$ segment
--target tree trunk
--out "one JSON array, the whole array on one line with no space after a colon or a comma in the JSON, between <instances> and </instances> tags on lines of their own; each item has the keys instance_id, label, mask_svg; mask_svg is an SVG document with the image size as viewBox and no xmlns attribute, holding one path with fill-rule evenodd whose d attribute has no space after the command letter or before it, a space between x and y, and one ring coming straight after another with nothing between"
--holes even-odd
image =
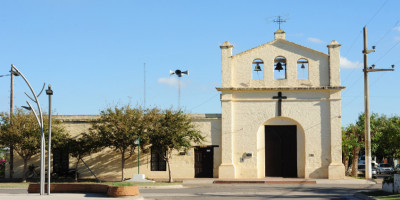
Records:
<instances>
[{"instance_id":1,"label":"tree trunk","mask_svg":"<svg viewBox=\"0 0 400 200\"><path fill-rule=\"evenodd\" d=\"M24 159L23 172L23 177L22 181L25 182L26 182L26 174L27 170L26 172L28 160L26 159Z\"/></svg>"},{"instance_id":2,"label":"tree trunk","mask_svg":"<svg viewBox=\"0 0 400 200\"><path fill-rule=\"evenodd\" d=\"M11 180L13 178L14 170L14 144L10 144L10 153L9 168L10 172L9 170L9 176ZM23 176L25 176L25 171L24 174ZM26 176L25 178L24 180L27 181L25 180L26 178Z\"/></svg>"},{"instance_id":3,"label":"tree trunk","mask_svg":"<svg viewBox=\"0 0 400 200\"><path fill-rule=\"evenodd\" d=\"M345 167L345 174L348 175L349 162L349 158L347 157L345 158L343 158L343 163Z\"/></svg>"},{"instance_id":4,"label":"tree trunk","mask_svg":"<svg viewBox=\"0 0 400 200\"><path fill-rule=\"evenodd\" d=\"M125 150L123 150L121 154L122 154L121 157L121 170L122 172L121 181L124 181L124 171L125 157Z\"/></svg>"},{"instance_id":5,"label":"tree trunk","mask_svg":"<svg viewBox=\"0 0 400 200\"><path fill-rule=\"evenodd\" d=\"M169 183L172 183L173 181L171 173L170 162L169 163L169 158L167 158L166 161L168 169L169 179Z\"/></svg>"},{"instance_id":6,"label":"tree trunk","mask_svg":"<svg viewBox=\"0 0 400 200\"><path fill-rule=\"evenodd\" d=\"M352 167L352 171L351 176L357 176L358 168L358 160L359 156L360 148L361 147L357 146L353 148L352 153L353 151Z\"/></svg>"},{"instance_id":7,"label":"tree trunk","mask_svg":"<svg viewBox=\"0 0 400 200\"><path fill-rule=\"evenodd\" d=\"M344 151L342 157L342 162L345 167L345 175L348 175L349 159L349 156L346 156L350 154L349 153Z\"/></svg>"},{"instance_id":8,"label":"tree trunk","mask_svg":"<svg viewBox=\"0 0 400 200\"><path fill-rule=\"evenodd\" d=\"M75 182L78 182L78 165L81 158L78 158L78 159L75 166Z\"/></svg>"}]
</instances>

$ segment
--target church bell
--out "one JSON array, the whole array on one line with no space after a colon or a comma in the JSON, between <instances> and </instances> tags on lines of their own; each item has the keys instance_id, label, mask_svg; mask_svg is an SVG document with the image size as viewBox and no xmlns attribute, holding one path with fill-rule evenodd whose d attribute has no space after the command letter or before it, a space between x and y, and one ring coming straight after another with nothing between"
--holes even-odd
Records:
<instances>
[{"instance_id":1,"label":"church bell","mask_svg":"<svg viewBox=\"0 0 400 200\"><path fill-rule=\"evenodd\" d=\"M283 70L282 64L279 62L276 64L276 66L275 70L279 70L277 71Z\"/></svg>"},{"instance_id":2,"label":"church bell","mask_svg":"<svg viewBox=\"0 0 400 200\"><path fill-rule=\"evenodd\" d=\"M256 67L255 65L254 71L258 71L256 72L261 71L262 71L261 66L260 68L259 63L257 63Z\"/></svg>"},{"instance_id":3,"label":"church bell","mask_svg":"<svg viewBox=\"0 0 400 200\"><path fill-rule=\"evenodd\" d=\"M305 67L303 63L301 66L301 69L305 69Z\"/></svg>"}]
</instances>

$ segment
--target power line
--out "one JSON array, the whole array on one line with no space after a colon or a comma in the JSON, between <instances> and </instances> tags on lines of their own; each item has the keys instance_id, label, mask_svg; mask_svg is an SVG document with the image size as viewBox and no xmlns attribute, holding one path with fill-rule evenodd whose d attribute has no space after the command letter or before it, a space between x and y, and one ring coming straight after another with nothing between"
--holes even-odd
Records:
<instances>
[{"instance_id":1,"label":"power line","mask_svg":"<svg viewBox=\"0 0 400 200\"><path fill-rule=\"evenodd\" d=\"M394 23L393 27L392 27L378 40L375 44L374 42L374 46L378 46L376 45L379 44L389 33L393 31L395 27L399 24L400 21L398 19L395 24Z\"/></svg>"},{"instance_id":2,"label":"power line","mask_svg":"<svg viewBox=\"0 0 400 200\"><path fill-rule=\"evenodd\" d=\"M383 58L392 50L400 43L400 40L392 46L386 53L373 63L377 64L382 58Z\"/></svg>"},{"instance_id":3,"label":"power line","mask_svg":"<svg viewBox=\"0 0 400 200\"><path fill-rule=\"evenodd\" d=\"M385 6L388 1L389 0L386 0L381 6L370 19L366 24L365 26L369 24L377 15L382 9ZM351 45L349 49L344 56L344 57L348 57L347 56L350 52L353 47L358 39L361 35L362 31L360 31L356 38ZM356 68L352 70L343 80L343 81L345 80L353 74ZM395 26L397 24L396 22Z\"/></svg>"},{"instance_id":4,"label":"power line","mask_svg":"<svg viewBox=\"0 0 400 200\"><path fill-rule=\"evenodd\" d=\"M219 93L215 95L214 95L201 103L196 106L193 107L189 110L192 110L201 106L213 99L218 95L219 95Z\"/></svg>"},{"instance_id":5,"label":"power line","mask_svg":"<svg viewBox=\"0 0 400 200\"><path fill-rule=\"evenodd\" d=\"M389 0L386 0L377 11L370 19L365 25L366 26L373 20L382 9L388 1Z\"/></svg>"}]
</instances>

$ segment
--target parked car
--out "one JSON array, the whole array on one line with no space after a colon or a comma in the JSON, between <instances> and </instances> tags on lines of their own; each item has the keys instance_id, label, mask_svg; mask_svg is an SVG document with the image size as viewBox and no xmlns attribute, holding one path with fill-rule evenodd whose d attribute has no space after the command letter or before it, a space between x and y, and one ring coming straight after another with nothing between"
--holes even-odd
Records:
<instances>
[{"instance_id":1,"label":"parked car","mask_svg":"<svg viewBox=\"0 0 400 200\"><path fill-rule=\"evenodd\" d=\"M380 163L379 165L378 163L377 172L379 174L390 174L394 173L394 171L393 167L389 164L385 163Z\"/></svg>"},{"instance_id":2,"label":"parked car","mask_svg":"<svg viewBox=\"0 0 400 200\"><path fill-rule=\"evenodd\" d=\"M365 176L365 164L358 164L358 169L357 176ZM372 175L374 178L375 176L376 178L377 170L374 163L371 163L372 167ZM348 171L349 174L351 174L352 170L352 165L350 165Z\"/></svg>"},{"instance_id":3,"label":"parked car","mask_svg":"<svg viewBox=\"0 0 400 200\"><path fill-rule=\"evenodd\" d=\"M358 175L365 176L365 164L359 164L358 167ZM377 168L376 168L374 163L371 163L372 167L372 177L376 177L377 172Z\"/></svg>"}]
</instances>

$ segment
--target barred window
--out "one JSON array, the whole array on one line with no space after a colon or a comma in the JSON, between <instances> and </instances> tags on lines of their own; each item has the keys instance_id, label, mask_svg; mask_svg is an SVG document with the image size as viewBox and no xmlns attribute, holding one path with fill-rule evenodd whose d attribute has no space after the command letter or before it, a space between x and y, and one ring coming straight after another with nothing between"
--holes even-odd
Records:
<instances>
[{"instance_id":1,"label":"barred window","mask_svg":"<svg viewBox=\"0 0 400 200\"><path fill-rule=\"evenodd\" d=\"M157 151L152 148L151 149L151 171L166 171L166 162L163 158L166 154L164 151L164 155L163 155Z\"/></svg>"}]
</instances>

